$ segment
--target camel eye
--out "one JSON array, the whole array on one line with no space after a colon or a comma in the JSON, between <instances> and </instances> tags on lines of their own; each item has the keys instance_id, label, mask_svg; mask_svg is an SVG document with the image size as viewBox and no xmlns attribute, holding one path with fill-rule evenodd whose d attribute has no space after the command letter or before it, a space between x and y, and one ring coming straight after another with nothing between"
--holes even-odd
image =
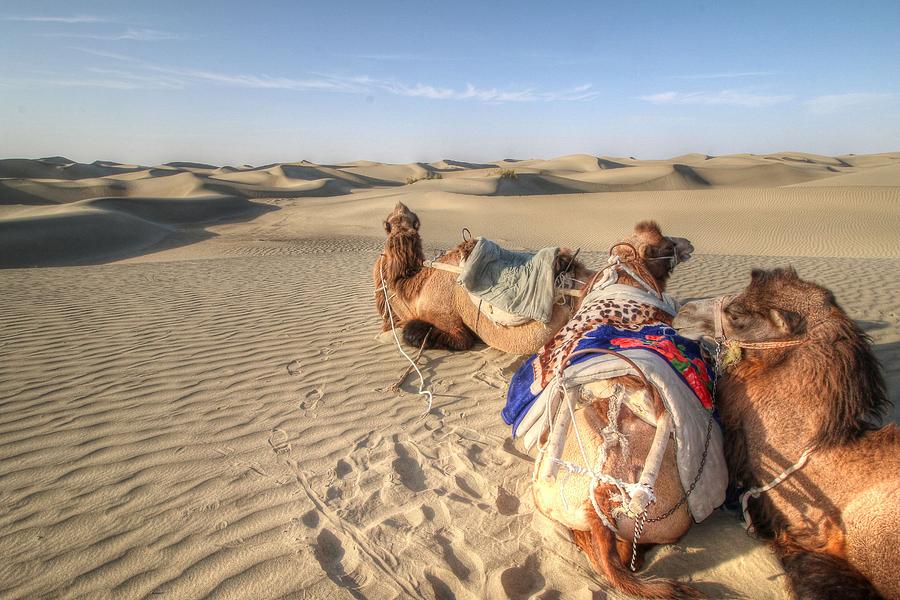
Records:
<instances>
[{"instance_id":1,"label":"camel eye","mask_svg":"<svg viewBox=\"0 0 900 600\"><path fill-rule=\"evenodd\" d=\"M729 322L733 327L738 327L742 326L744 319L745 315L744 311L732 305L728 305L724 310L725 315Z\"/></svg>"}]
</instances>

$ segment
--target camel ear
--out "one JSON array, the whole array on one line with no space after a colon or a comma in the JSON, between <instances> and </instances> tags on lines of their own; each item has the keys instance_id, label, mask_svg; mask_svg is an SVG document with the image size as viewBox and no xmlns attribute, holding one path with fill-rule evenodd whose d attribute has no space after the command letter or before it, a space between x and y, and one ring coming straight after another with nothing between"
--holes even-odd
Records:
<instances>
[{"instance_id":1,"label":"camel ear","mask_svg":"<svg viewBox=\"0 0 900 600\"><path fill-rule=\"evenodd\" d=\"M384 221L383 224L386 233L390 234L391 230L391 225L388 221Z\"/></svg>"},{"instance_id":2,"label":"camel ear","mask_svg":"<svg viewBox=\"0 0 900 600\"><path fill-rule=\"evenodd\" d=\"M803 317L796 312L779 309L770 309L770 317L772 321L779 330L786 334L798 334L802 328L803 322Z\"/></svg>"}]
</instances>

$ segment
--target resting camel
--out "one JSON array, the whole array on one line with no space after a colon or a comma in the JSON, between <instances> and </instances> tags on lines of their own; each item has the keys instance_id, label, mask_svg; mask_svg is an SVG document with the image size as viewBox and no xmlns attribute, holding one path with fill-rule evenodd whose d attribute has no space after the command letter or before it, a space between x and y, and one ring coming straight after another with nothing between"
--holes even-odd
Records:
<instances>
[{"instance_id":1,"label":"resting camel","mask_svg":"<svg viewBox=\"0 0 900 600\"><path fill-rule=\"evenodd\" d=\"M542 433L533 486L535 505L545 515L569 529L576 544L584 551L597 573L603 575L614 587L633 595L650 598L685 598L701 596L699 590L679 581L639 577L629 567L639 568L646 550L654 544L674 543L688 531L693 522L676 462L675 443L668 443L672 425L658 390L642 376L626 375L584 383L567 390L568 395L578 398L579 405L561 443L561 451L553 452L553 430ZM604 300L592 304L589 295L577 315L534 360L565 366L570 359L588 350L572 351L576 342L599 325L610 325L622 330L639 330L643 327L671 325L674 314L640 301ZM663 236L655 222L638 223L633 236L610 250L637 278L620 270L617 282L636 288L632 295L654 297L653 290L664 291L673 263L649 259L675 257L680 251L685 259L693 249L685 239L674 242ZM561 467L554 472L554 463L585 466L576 428L589 455L587 462L596 461L612 418L613 430L621 434L620 442L606 445L606 462L598 463L603 473L627 482L641 482L654 453L658 457L652 489L656 499L641 519L622 511L626 503L616 499L617 487L601 482L595 486L589 480ZM652 425L635 415L633 406L644 406L657 425ZM721 435L711 418L702 418L706 436ZM633 544L636 519L643 524L637 549ZM566 418L565 408L560 408L554 419ZM719 470L725 471L719 441ZM615 401L632 410L609 406ZM720 490L724 496L724 475Z\"/></svg>"},{"instance_id":2,"label":"resting camel","mask_svg":"<svg viewBox=\"0 0 900 600\"><path fill-rule=\"evenodd\" d=\"M464 288L456 283L456 274L424 266L425 259L419 229L419 217L402 203L398 203L383 223L387 236L383 251L375 263L373 273L377 311L384 317L383 331L390 329L382 286L382 276L389 291L396 326L402 327L404 340L410 345L455 350L469 350L479 338L489 346L514 354L533 354L546 344L569 320L577 308L577 298L555 306L549 323L530 321L522 325L509 327L497 324L481 314ZM676 243L683 261L693 249L687 241L657 236L654 244L647 241L638 245L649 256L671 256ZM586 282L595 274L574 258L570 250L562 248L556 262L555 271L569 270L576 281ZM434 261L457 266L474 248L474 241L469 239ZM656 261L649 265L655 276L664 281L668 278L672 265L669 261Z\"/></svg>"},{"instance_id":3,"label":"resting camel","mask_svg":"<svg viewBox=\"0 0 900 600\"><path fill-rule=\"evenodd\" d=\"M727 346L727 375L718 387L719 404L725 432L725 452L734 484L745 487L766 485L779 476L786 477L770 489L745 496L753 529L771 540L786 570L789 588L798 599L900 597L900 436L895 424L876 429L889 404L879 364L872 353L870 338L845 314L829 290L800 278L792 268L769 271L753 270L750 284L741 294L690 303L681 310L674 324L686 335L712 338Z\"/></svg>"}]
</instances>

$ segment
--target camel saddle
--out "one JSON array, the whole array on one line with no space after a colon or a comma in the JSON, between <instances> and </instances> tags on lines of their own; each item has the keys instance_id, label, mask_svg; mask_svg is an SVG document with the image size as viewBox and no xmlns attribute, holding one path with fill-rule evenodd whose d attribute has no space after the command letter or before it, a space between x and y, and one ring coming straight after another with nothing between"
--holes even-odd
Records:
<instances>
[{"instance_id":1,"label":"camel saddle","mask_svg":"<svg viewBox=\"0 0 900 600\"><path fill-rule=\"evenodd\" d=\"M461 263L457 282L465 287L473 301L488 318L501 325L514 326L533 320L548 323L551 318L556 297L554 264L559 252L559 247L544 248L535 253L510 251L485 238L479 237L470 254Z\"/></svg>"}]
</instances>

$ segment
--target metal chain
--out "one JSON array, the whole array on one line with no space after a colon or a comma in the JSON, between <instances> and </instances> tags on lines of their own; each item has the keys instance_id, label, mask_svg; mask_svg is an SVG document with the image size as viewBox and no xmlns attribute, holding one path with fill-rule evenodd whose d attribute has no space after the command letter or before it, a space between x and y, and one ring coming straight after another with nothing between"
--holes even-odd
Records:
<instances>
[{"instance_id":1,"label":"metal chain","mask_svg":"<svg viewBox=\"0 0 900 600\"><path fill-rule=\"evenodd\" d=\"M713 380L713 387L711 396L712 400L712 405L709 414L704 448L697 474L688 489L680 500L668 510L660 515L652 518L648 518L646 522L659 522L669 517L683 505L694 490L702 475L705 465L707 459L716 403L716 386L720 373L720 358L722 351L722 343L717 339L714 361L715 376Z\"/></svg>"}]
</instances>

